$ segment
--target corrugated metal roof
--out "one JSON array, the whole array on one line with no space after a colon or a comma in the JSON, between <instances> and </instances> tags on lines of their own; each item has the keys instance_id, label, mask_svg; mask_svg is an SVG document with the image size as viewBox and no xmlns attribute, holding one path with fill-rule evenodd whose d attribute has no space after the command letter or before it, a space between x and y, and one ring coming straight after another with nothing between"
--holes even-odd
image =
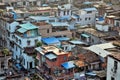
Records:
<instances>
[{"instance_id":1,"label":"corrugated metal roof","mask_svg":"<svg viewBox=\"0 0 120 80\"><path fill-rule=\"evenodd\" d=\"M43 43L47 44L48 45L56 43L60 43L60 42L57 38L53 37L49 37L45 38L42 38Z\"/></svg>"},{"instance_id":2,"label":"corrugated metal roof","mask_svg":"<svg viewBox=\"0 0 120 80\"><path fill-rule=\"evenodd\" d=\"M23 33L27 31L25 28L21 28L17 30L18 32Z\"/></svg>"},{"instance_id":3,"label":"corrugated metal roof","mask_svg":"<svg viewBox=\"0 0 120 80\"><path fill-rule=\"evenodd\" d=\"M66 26L69 26L69 24L64 22L52 22L51 25L57 27L64 26L62 27Z\"/></svg>"},{"instance_id":4,"label":"corrugated metal roof","mask_svg":"<svg viewBox=\"0 0 120 80\"><path fill-rule=\"evenodd\" d=\"M97 11L97 9L93 7L94 8L85 8L82 10L89 11Z\"/></svg>"},{"instance_id":5,"label":"corrugated metal roof","mask_svg":"<svg viewBox=\"0 0 120 80\"><path fill-rule=\"evenodd\" d=\"M29 22L28 23L19 25L20 26L25 29L28 30L34 29L38 28L38 27L34 25Z\"/></svg>"},{"instance_id":6,"label":"corrugated metal roof","mask_svg":"<svg viewBox=\"0 0 120 80\"><path fill-rule=\"evenodd\" d=\"M85 34L80 34L83 36L87 38L90 37L89 35Z\"/></svg>"},{"instance_id":7,"label":"corrugated metal roof","mask_svg":"<svg viewBox=\"0 0 120 80\"><path fill-rule=\"evenodd\" d=\"M68 61L70 62L66 62L61 65L66 69L70 69L75 67L74 62L72 61Z\"/></svg>"},{"instance_id":8,"label":"corrugated metal roof","mask_svg":"<svg viewBox=\"0 0 120 80\"><path fill-rule=\"evenodd\" d=\"M49 53L49 54L44 55L49 59L51 60L56 58L58 57L54 54L53 53Z\"/></svg>"}]
</instances>

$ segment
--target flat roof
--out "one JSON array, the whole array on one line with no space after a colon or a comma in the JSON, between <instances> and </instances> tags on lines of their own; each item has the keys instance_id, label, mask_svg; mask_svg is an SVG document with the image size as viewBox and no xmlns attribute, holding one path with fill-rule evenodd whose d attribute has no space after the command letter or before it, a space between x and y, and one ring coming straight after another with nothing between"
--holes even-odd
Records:
<instances>
[{"instance_id":1,"label":"flat roof","mask_svg":"<svg viewBox=\"0 0 120 80\"><path fill-rule=\"evenodd\" d=\"M66 26L69 26L69 24L64 22L51 22L53 23L49 23L53 26L57 27L64 26L62 27Z\"/></svg>"}]
</instances>

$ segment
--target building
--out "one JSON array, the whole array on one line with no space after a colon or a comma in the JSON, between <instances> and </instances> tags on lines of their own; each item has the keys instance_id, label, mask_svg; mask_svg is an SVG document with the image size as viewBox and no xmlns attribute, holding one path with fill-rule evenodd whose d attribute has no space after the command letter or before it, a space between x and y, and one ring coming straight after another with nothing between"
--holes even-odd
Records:
<instances>
[{"instance_id":1,"label":"building","mask_svg":"<svg viewBox=\"0 0 120 80\"><path fill-rule=\"evenodd\" d=\"M62 17L63 16L71 16L72 14L72 10L71 9L72 5L70 4L66 4L58 6L58 16Z\"/></svg>"},{"instance_id":2,"label":"building","mask_svg":"<svg viewBox=\"0 0 120 80\"><path fill-rule=\"evenodd\" d=\"M72 18L76 20L75 21L74 25L75 23L81 25L79 26L92 25L94 26L96 21L96 17L98 13L97 14L97 9L95 8L86 8L73 12Z\"/></svg>"},{"instance_id":3,"label":"building","mask_svg":"<svg viewBox=\"0 0 120 80\"><path fill-rule=\"evenodd\" d=\"M2 49L4 48L0 49L0 73L4 72L5 69L9 69L7 68L11 65L9 65L9 61L11 58L11 51L10 53L8 49ZM4 51L7 50L7 54L5 56Z\"/></svg>"},{"instance_id":4,"label":"building","mask_svg":"<svg viewBox=\"0 0 120 80\"><path fill-rule=\"evenodd\" d=\"M108 61L107 64L107 80L119 80L120 78L119 73L120 75L120 57L119 50L115 50L117 51L112 51L112 53L108 56L107 61Z\"/></svg>"},{"instance_id":5,"label":"building","mask_svg":"<svg viewBox=\"0 0 120 80\"><path fill-rule=\"evenodd\" d=\"M34 6L41 6L41 1L39 0L26 0L28 1L24 0L10 0L12 1L6 0L1 0L1 2L6 3L12 6L17 7L21 7Z\"/></svg>"},{"instance_id":6,"label":"building","mask_svg":"<svg viewBox=\"0 0 120 80\"><path fill-rule=\"evenodd\" d=\"M53 79L58 79L58 80L62 79L66 79L64 78L69 79L70 77L71 72L73 76L73 68L76 66L72 63L75 63L72 61L68 61L69 57L71 54L71 52L66 52L61 49L58 48L54 46L44 46L42 47L37 47L36 49L37 53L37 57L36 57L38 61L37 62L38 65L37 65L40 71L43 70L44 70L45 73L48 73L48 75L52 74L51 75Z\"/></svg>"},{"instance_id":7,"label":"building","mask_svg":"<svg viewBox=\"0 0 120 80\"><path fill-rule=\"evenodd\" d=\"M32 55L34 55L34 48L37 42L40 41L41 41L41 37L38 32L38 27L28 22L29 23L20 24L18 25L14 35L12 36L14 44L13 51L13 59L20 61L22 62L19 63L23 65L25 69L30 69L35 67L34 63L34 59ZM22 60L21 59L22 57Z\"/></svg>"}]
</instances>

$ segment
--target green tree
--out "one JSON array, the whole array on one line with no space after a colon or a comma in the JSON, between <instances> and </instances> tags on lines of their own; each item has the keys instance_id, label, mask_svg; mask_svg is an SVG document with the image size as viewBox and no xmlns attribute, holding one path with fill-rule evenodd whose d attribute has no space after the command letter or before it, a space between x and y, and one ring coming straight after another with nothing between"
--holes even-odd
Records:
<instances>
[{"instance_id":1,"label":"green tree","mask_svg":"<svg viewBox=\"0 0 120 80\"><path fill-rule=\"evenodd\" d=\"M6 48L5 47L2 51L2 53L6 56L10 55L9 54L9 50Z\"/></svg>"},{"instance_id":2,"label":"green tree","mask_svg":"<svg viewBox=\"0 0 120 80\"><path fill-rule=\"evenodd\" d=\"M38 41L36 44L36 47L38 47L42 46L42 42Z\"/></svg>"}]
</instances>

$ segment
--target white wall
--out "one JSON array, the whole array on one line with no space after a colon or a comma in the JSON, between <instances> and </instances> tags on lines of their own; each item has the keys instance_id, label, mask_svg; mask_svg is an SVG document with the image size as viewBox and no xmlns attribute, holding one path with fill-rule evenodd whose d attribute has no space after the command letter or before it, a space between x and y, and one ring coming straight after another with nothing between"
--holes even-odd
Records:
<instances>
[{"instance_id":1,"label":"white wall","mask_svg":"<svg viewBox=\"0 0 120 80\"><path fill-rule=\"evenodd\" d=\"M27 66L27 61L28 63L32 62L32 68L36 67L35 66L34 59L33 57L28 55L25 53L23 53L22 56L24 57L25 61L25 66L23 63L24 68L26 69L30 69L30 65L28 64Z\"/></svg>"},{"instance_id":2,"label":"white wall","mask_svg":"<svg viewBox=\"0 0 120 80\"><path fill-rule=\"evenodd\" d=\"M114 68L114 60L116 60L110 57L108 57L108 58L107 62L108 60L107 67L107 80L111 80L111 77L114 77L115 79L116 80L120 80L120 61L116 61L118 62L118 66L116 74L115 75L113 71L112 73L112 69Z\"/></svg>"},{"instance_id":3,"label":"white wall","mask_svg":"<svg viewBox=\"0 0 120 80\"><path fill-rule=\"evenodd\" d=\"M20 39L21 41L21 45L18 40L18 42L17 43L15 39L14 38L14 42L23 48L24 47L28 47L35 46L36 43L35 42L36 38L38 41L41 41L41 36L34 37L30 38L24 38L19 36L15 34L15 37L17 37L19 41ZM30 45L27 45L27 41L30 40Z\"/></svg>"},{"instance_id":4,"label":"white wall","mask_svg":"<svg viewBox=\"0 0 120 80\"><path fill-rule=\"evenodd\" d=\"M106 25L96 24L96 26L95 26L97 30L102 31L108 31L109 29L109 25Z\"/></svg>"}]
</instances>

